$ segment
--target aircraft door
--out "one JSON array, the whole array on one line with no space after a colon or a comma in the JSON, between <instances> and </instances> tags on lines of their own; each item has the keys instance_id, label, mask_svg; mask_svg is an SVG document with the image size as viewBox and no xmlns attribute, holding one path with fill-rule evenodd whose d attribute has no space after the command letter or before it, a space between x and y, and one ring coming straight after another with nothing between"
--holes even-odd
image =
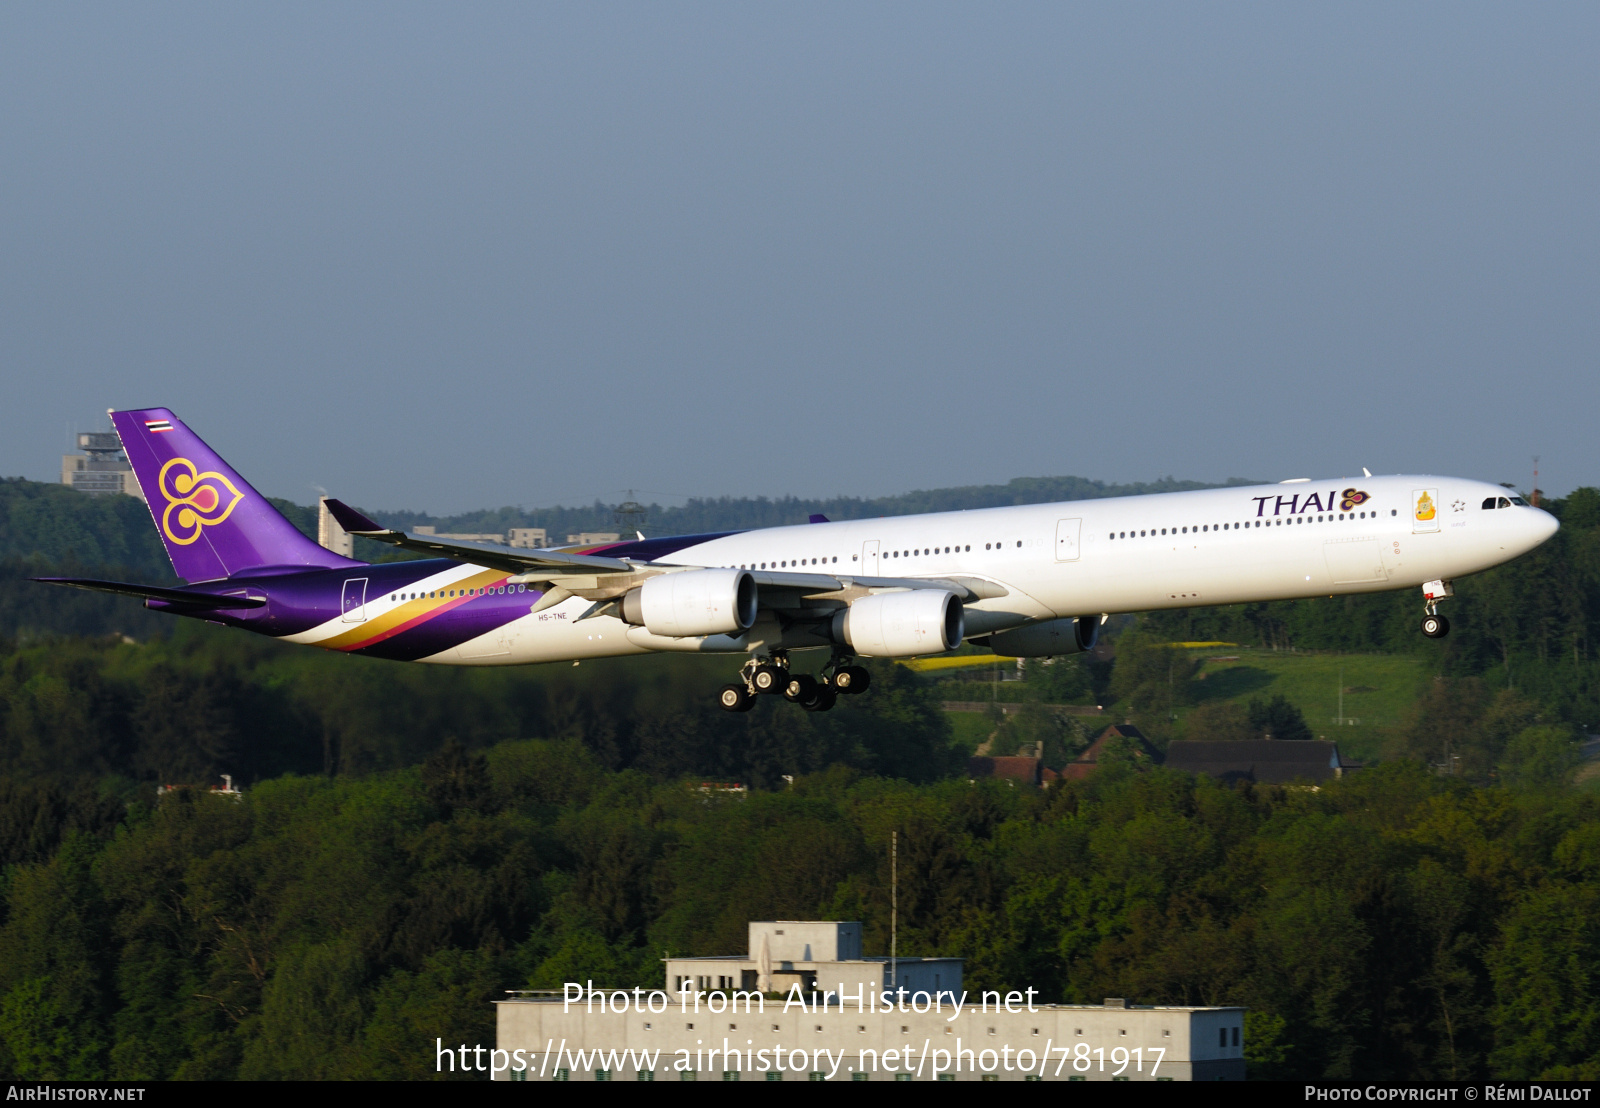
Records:
<instances>
[{"instance_id":1,"label":"aircraft door","mask_svg":"<svg viewBox=\"0 0 1600 1108\"><path fill-rule=\"evenodd\" d=\"M1073 561L1079 559L1082 518L1058 520L1056 534L1055 561Z\"/></svg>"},{"instance_id":2,"label":"aircraft door","mask_svg":"<svg viewBox=\"0 0 1600 1108\"><path fill-rule=\"evenodd\" d=\"M341 608L343 622L363 622L366 618L364 609L367 578L349 579L344 583Z\"/></svg>"},{"instance_id":3,"label":"aircraft door","mask_svg":"<svg viewBox=\"0 0 1600 1108\"><path fill-rule=\"evenodd\" d=\"M873 540L864 543L861 558L861 573L865 576L879 576L879 562L880 540Z\"/></svg>"}]
</instances>

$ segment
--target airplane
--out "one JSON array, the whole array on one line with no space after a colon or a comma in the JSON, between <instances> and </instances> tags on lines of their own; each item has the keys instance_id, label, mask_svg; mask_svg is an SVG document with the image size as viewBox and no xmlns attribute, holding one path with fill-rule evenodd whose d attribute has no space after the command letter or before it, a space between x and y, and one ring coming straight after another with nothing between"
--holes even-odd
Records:
<instances>
[{"instance_id":1,"label":"airplane","mask_svg":"<svg viewBox=\"0 0 1600 1108\"><path fill-rule=\"evenodd\" d=\"M500 666L667 652L743 655L738 679L720 688L717 702L730 713L748 711L760 695L780 695L809 711L827 711L839 696L865 692L871 678L858 658L905 658L945 653L971 641L1006 657L1046 657L1091 651L1111 614L1422 588L1422 634L1442 638L1450 625L1438 609L1458 578L1497 566L1532 550L1557 532L1557 519L1500 486L1461 478L1410 475L1321 480L836 522L817 516L803 525L534 550L390 530L332 498L327 506L346 532L433 557L372 565L331 552L306 537L167 408L110 412L181 588L53 576L34 580L142 598L148 608L352 654L445 665ZM790 654L827 649L830 659L812 676L791 666Z\"/></svg>"}]
</instances>

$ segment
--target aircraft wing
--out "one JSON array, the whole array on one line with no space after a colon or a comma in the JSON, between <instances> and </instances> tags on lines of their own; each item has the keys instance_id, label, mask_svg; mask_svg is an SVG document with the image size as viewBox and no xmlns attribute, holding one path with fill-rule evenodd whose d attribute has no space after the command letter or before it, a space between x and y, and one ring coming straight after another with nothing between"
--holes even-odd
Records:
<instances>
[{"instance_id":1,"label":"aircraft wing","mask_svg":"<svg viewBox=\"0 0 1600 1108\"><path fill-rule=\"evenodd\" d=\"M37 577L30 580L89 590L156 600L195 608L216 609L239 609L264 607L266 600L240 596L222 596L191 592L179 589L87 579L49 577Z\"/></svg>"},{"instance_id":2,"label":"aircraft wing","mask_svg":"<svg viewBox=\"0 0 1600 1108\"><path fill-rule=\"evenodd\" d=\"M837 592L847 596L895 590L944 589L954 593L965 602L1008 595L1008 590L990 581L968 577L932 578L907 578L863 577L845 574L790 573L771 571L753 571L753 575L762 593L763 604L778 590L786 590L810 596Z\"/></svg>"},{"instance_id":3,"label":"aircraft wing","mask_svg":"<svg viewBox=\"0 0 1600 1108\"><path fill-rule=\"evenodd\" d=\"M557 586L541 604L546 607L574 595L597 601L610 600L637 586L644 570L674 572L693 568L547 550L532 550L414 535L386 528L336 499L325 501L333 517L349 533L404 548L512 573L520 581L547 582ZM848 599L874 592L919 589L947 589L968 602L1007 595L1006 589L989 581L971 577L929 578L860 577L846 574L763 571L752 571L761 595L761 605L768 607L794 607L802 597Z\"/></svg>"},{"instance_id":4,"label":"aircraft wing","mask_svg":"<svg viewBox=\"0 0 1600 1108\"><path fill-rule=\"evenodd\" d=\"M634 564L618 559L548 550L528 550L491 544L467 542L412 535L384 527L341 502L330 498L325 502L335 519L348 533L403 548L520 575L543 573L554 579L570 574L589 575L604 573L631 572Z\"/></svg>"}]
</instances>

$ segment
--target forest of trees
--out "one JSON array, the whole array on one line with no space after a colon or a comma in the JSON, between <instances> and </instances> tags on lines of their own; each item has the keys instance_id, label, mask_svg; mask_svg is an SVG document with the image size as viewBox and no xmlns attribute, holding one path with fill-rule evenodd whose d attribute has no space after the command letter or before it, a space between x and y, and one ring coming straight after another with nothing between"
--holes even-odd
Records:
<instances>
[{"instance_id":1,"label":"forest of trees","mask_svg":"<svg viewBox=\"0 0 1600 1108\"><path fill-rule=\"evenodd\" d=\"M1316 790L1237 786L1110 759L1093 777L1037 791L967 779L938 685L900 666L875 663L873 691L820 715L765 701L747 716L726 716L710 700L727 660L675 657L503 670L437 670L320 653L146 612L128 601L27 584L27 573L70 568L149 582L171 579L142 504L24 482L0 482L0 1071L24 1078L432 1077L432 1036L488 1042L501 990L586 978L621 986L660 984L663 955L738 951L748 918L860 918L871 950L887 946L889 833L901 835L900 950L967 957L969 988L1034 985L1049 1000L1247 1004L1248 1059L1254 1077L1396 1079L1600 1077L1600 793L1577 778L1578 737L1600 720L1600 492L1583 489L1552 505L1564 524L1554 541L1513 565L1459 583L1446 641L1416 634L1420 600L1411 593L1146 615L1122 627L1104 655L1028 670L1019 694L1033 703L1100 702L1161 730L1147 700L1200 695L1177 641L1227 640L1285 649L1401 654L1425 660L1431 678L1380 763ZM1253 703L1196 706L1185 724L1215 737L1298 734L1294 706L1265 695ZM1057 761L1091 737L1040 710L1004 722L1013 740L1050 727ZM242 799L206 792L222 772L244 785ZM701 781L744 781L749 794L706 793ZM310 510L286 506L304 529Z\"/></svg>"},{"instance_id":2,"label":"forest of trees","mask_svg":"<svg viewBox=\"0 0 1600 1108\"><path fill-rule=\"evenodd\" d=\"M1224 786L1170 771L1104 767L1095 777L1037 792L957 778L920 785L839 767L739 799L600 765L581 741L515 740L474 753L449 743L419 766L359 776L284 776L255 785L241 801L191 790L117 805L90 786L6 785L8 865L0 940L0 1070L24 1078L432 1077L432 1040L492 1041L491 999L514 987L558 987L566 980L660 987L663 955L742 951L747 918L860 918L870 951L887 946L889 833L900 832L900 951L965 955L968 988L1036 986L1045 997L1081 1002L1117 994L1145 1003L1247 1005L1247 1057L1255 1077L1429 1080L1600 1076L1600 802L1592 794L1473 786L1400 759L1315 792Z\"/></svg>"}]
</instances>

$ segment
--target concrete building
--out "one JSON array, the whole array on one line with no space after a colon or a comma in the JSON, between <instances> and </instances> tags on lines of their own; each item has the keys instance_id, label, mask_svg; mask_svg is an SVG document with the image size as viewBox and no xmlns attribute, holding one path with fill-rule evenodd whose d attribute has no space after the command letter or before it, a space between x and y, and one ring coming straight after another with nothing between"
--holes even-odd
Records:
<instances>
[{"instance_id":1,"label":"concrete building","mask_svg":"<svg viewBox=\"0 0 1600 1108\"><path fill-rule=\"evenodd\" d=\"M412 530L415 534L456 541L479 542L499 544L505 544L506 536L501 533L447 533L437 532L435 525L419 525Z\"/></svg>"},{"instance_id":2,"label":"concrete building","mask_svg":"<svg viewBox=\"0 0 1600 1108\"><path fill-rule=\"evenodd\" d=\"M594 545L604 543L610 543L619 541L620 533L602 532L583 532L576 534L568 534L566 541L568 545Z\"/></svg>"},{"instance_id":3,"label":"concrete building","mask_svg":"<svg viewBox=\"0 0 1600 1108\"><path fill-rule=\"evenodd\" d=\"M85 453L64 455L62 459L62 483L90 495L122 494L144 499L132 469L123 452L120 441L115 432L82 432L77 435L77 446Z\"/></svg>"},{"instance_id":4,"label":"concrete building","mask_svg":"<svg viewBox=\"0 0 1600 1108\"><path fill-rule=\"evenodd\" d=\"M318 544L335 553L347 557L353 557L354 544L352 535L346 531L333 517L327 506L327 496L319 497Z\"/></svg>"},{"instance_id":5,"label":"concrete building","mask_svg":"<svg viewBox=\"0 0 1600 1108\"><path fill-rule=\"evenodd\" d=\"M667 983L675 996L687 985L700 991L736 991L787 992L797 984L805 994L853 995L865 988L878 993L898 987L935 996L956 997L962 992L962 958L912 958L863 957L860 922L821 921L753 921L748 924L749 950L739 955L665 958Z\"/></svg>"},{"instance_id":6,"label":"concrete building","mask_svg":"<svg viewBox=\"0 0 1600 1108\"><path fill-rule=\"evenodd\" d=\"M713 1080L717 1081L808 1080L895 1081L1242 1080L1245 1076L1242 1008L1146 1007L1108 999L1102 1007L1041 1004L1019 992L969 997L958 1015L949 1003L914 1012L910 1000L890 1012L858 1011L852 999L840 1007L717 993L688 997L639 993L614 993L603 1012L595 1000L524 996L497 1002L497 1052L485 1066L495 1080L594 1081ZM435 1064L447 1070L458 1062L443 1042Z\"/></svg>"},{"instance_id":7,"label":"concrete building","mask_svg":"<svg viewBox=\"0 0 1600 1108\"><path fill-rule=\"evenodd\" d=\"M543 528L511 528L509 535L509 546L516 548L522 548L543 549L548 547L547 529Z\"/></svg>"},{"instance_id":8,"label":"concrete building","mask_svg":"<svg viewBox=\"0 0 1600 1108\"><path fill-rule=\"evenodd\" d=\"M749 925L751 953L723 958L666 958L667 989L608 990L586 983L569 983L560 995L519 995L496 1003L497 1037L486 1064L467 1044L436 1043L436 1066L443 1071L470 1067L497 1080L590 1081L716 1080L723 1081L825 1080L878 1081L951 1080L1243 1080L1243 1009L1235 1007L1149 1007L1109 998L1101 1006L1044 1004L1032 988L968 995L960 984L960 958L904 959L891 971L883 958L862 958L860 923L832 921L755 921ZM885 991L886 973L897 973L902 988Z\"/></svg>"}]
</instances>

